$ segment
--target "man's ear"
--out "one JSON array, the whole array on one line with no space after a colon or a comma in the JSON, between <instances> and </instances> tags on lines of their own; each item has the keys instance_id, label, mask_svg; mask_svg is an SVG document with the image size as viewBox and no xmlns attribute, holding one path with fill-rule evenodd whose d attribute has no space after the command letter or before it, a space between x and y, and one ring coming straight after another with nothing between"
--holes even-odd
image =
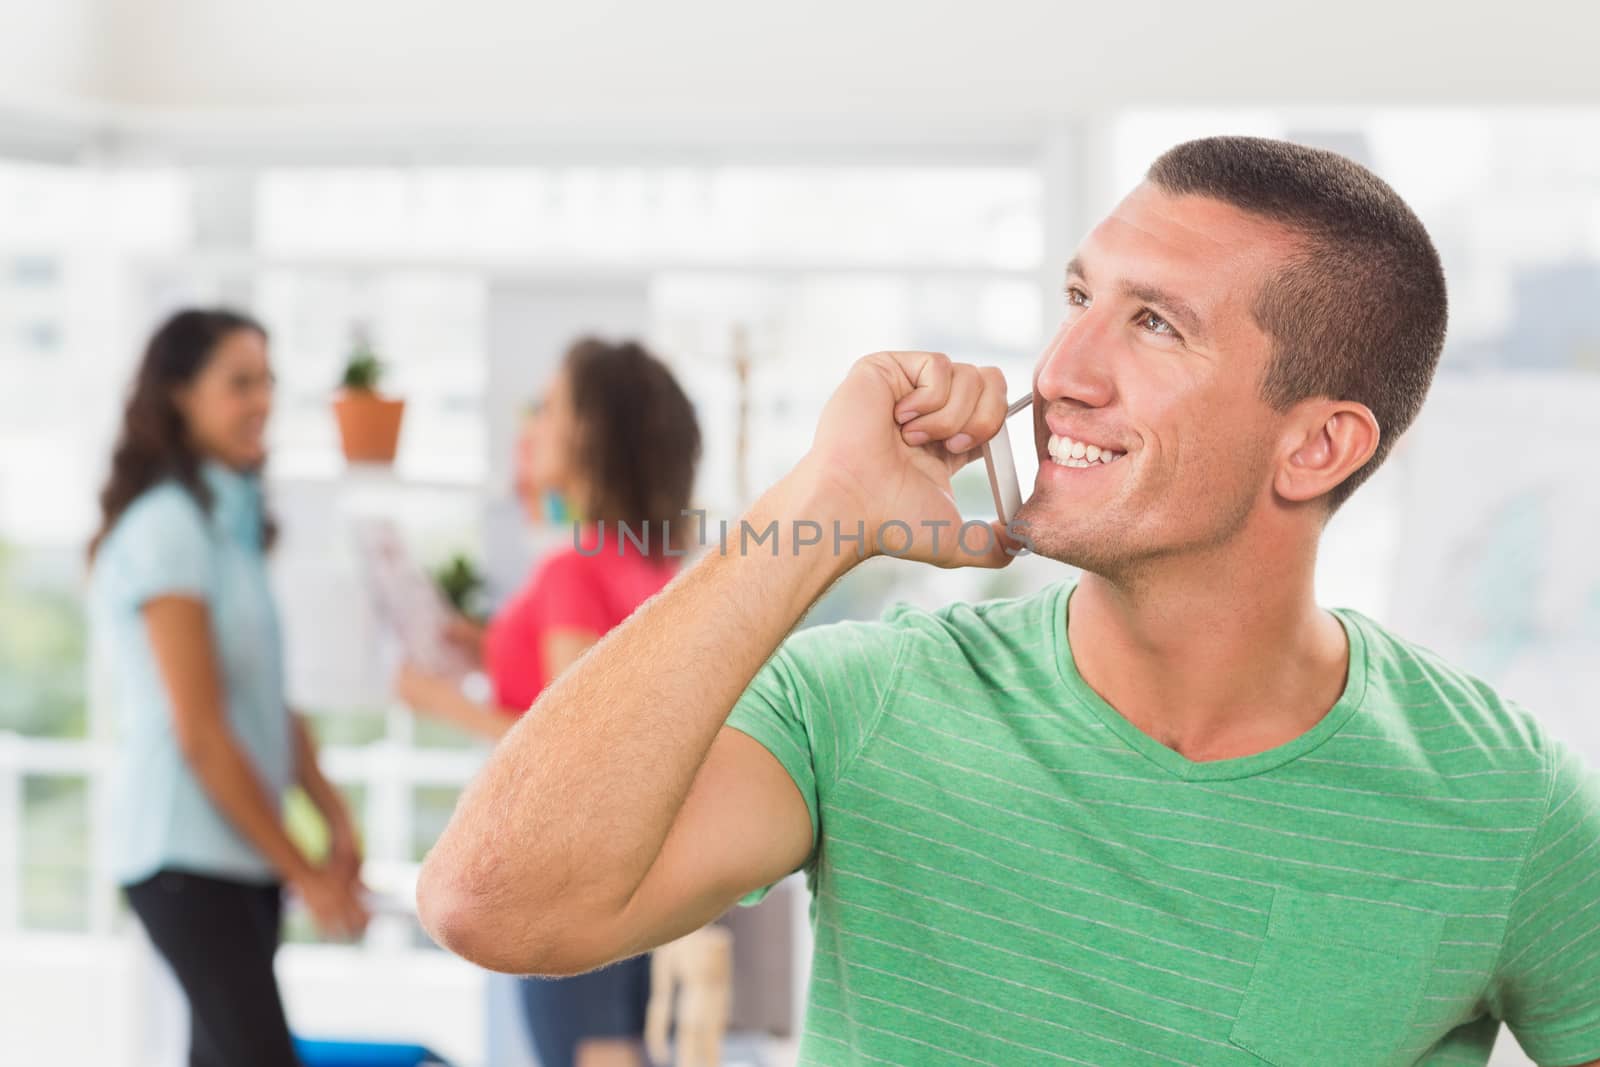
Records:
<instances>
[{"instance_id":1,"label":"man's ear","mask_svg":"<svg viewBox=\"0 0 1600 1067\"><path fill-rule=\"evenodd\" d=\"M1274 490L1283 499L1296 502L1308 501L1325 495L1365 465L1377 449L1381 432L1378 422L1369 408L1359 403L1322 398L1305 401L1291 419L1284 441L1284 454L1275 475Z\"/></svg>"}]
</instances>

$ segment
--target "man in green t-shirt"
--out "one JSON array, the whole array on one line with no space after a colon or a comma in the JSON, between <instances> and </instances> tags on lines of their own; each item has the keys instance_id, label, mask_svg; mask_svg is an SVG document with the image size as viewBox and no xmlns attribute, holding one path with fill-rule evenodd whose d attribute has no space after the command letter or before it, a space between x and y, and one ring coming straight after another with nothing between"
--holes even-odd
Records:
<instances>
[{"instance_id":1,"label":"man in green t-shirt","mask_svg":"<svg viewBox=\"0 0 1600 1067\"><path fill-rule=\"evenodd\" d=\"M1000 373L924 352L882 352L858 360L821 413L811 451L700 559L558 680L496 750L424 867L418 897L426 926L446 946L495 970L570 974L649 949L692 930L800 868L811 888L815 952L799 1059L810 1064L1484 1064L1503 1020L1541 1065L1600 1063L1600 795L1594 774L1517 705L1361 615L1314 603L1313 564L1325 521L1383 458L1420 409L1444 340L1447 296L1438 257L1420 221L1385 183L1332 153L1256 138L1217 138L1177 145L1085 239L1066 270L1064 321L1034 369L1037 480L1013 527L960 528L949 479L1001 427L1006 401ZM1084 572L1019 598L794 630L814 601L863 556L887 552L942 566L1004 566L1021 543Z\"/></svg>"}]
</instances>

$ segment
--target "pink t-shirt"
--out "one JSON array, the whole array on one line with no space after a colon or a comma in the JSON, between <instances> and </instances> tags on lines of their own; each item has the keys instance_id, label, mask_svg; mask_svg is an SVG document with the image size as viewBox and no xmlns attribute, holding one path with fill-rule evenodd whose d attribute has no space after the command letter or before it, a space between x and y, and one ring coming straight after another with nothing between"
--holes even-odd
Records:
<instances>
[{"instance_id":1,"label":"pink t-shirt","mask_svg":"<svg viewBox=\"0 0 1600 1067\"><path fill-rule=\"evenodd\" d=\"M651 559L608 526L602 540L591 525L583 530L583 553L574 546L563 547L539 561L523 588L492 618L484 637L484 662L499 707L521 713L531 705L550 680L545 677L542 648L545 635L555 629L576 629L604 635L662 587L675 575L680 558Z\"/></svg>"}]
</instances>

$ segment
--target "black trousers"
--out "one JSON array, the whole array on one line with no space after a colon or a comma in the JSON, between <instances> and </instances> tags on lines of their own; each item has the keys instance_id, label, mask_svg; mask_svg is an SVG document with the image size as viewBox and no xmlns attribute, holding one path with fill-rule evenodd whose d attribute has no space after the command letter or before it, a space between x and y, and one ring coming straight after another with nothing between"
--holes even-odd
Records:
<instances>
[{"instance_id":1,"label":"black trousers","mask_svg":"<svg viewBox=\"0 0 1600 1067\"><path fill-rule=\"evenodd\" d=\"M146 880L123 888L131 908L176 977L188 1000L191 1018L190 1067L299 1067L272 965L280 938L282 900L281 887L243 883L175 870L163 870Z\"/></svg>"}]
</instances>

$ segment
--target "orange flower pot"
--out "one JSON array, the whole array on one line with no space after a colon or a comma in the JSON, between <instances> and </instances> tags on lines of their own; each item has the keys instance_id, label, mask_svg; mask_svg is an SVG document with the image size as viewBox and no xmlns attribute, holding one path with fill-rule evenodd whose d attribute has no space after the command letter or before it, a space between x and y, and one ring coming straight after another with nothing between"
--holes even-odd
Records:
<instances>
[{"instance_id":1,"label":"orange flower pot","mask_svg":"<svg viewBox=\"0 0 1600 1067\"><path fill-rule=\"evenodd\" d=\"M339 392L332 405L338 425L343 452L347 461L353 463L392 463L396 455L405 404L403 399L384 397L370 391L346 389Z\"/></svg>"}]
</instances>

